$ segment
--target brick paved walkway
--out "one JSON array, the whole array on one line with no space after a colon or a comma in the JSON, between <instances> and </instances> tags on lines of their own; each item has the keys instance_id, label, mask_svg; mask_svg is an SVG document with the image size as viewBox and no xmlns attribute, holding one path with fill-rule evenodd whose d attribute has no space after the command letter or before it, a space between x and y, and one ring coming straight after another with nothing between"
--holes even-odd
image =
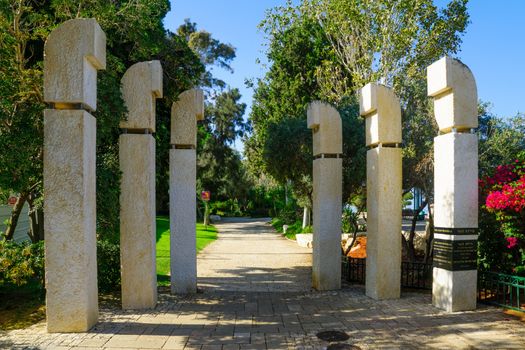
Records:
<instances>
[{"instance_id":1,"label":"brick paved walkway","mask_svg":"<svg viewBox=\"0 0 525 350\"><path fill-rule=\"evenodd\" d=\"M294 241L287 240L277 233L267 223L269 219L226 219L215 226L220 233L218 240L207 247L198 255L198 286L206 291L240 291L251 292L309 291L311 287L311 249L299 247Z\"/></svg>"},{"instance_id":2,"label":"brick paved walkway","mask_svg":"<svg viewBox=\"0 0 525 350\"><path fill-rule=\"evenodd\" d=\"M500 309L480 305L477 311L446 314L432 307L430 294L405 292L400 300L376 302L366 297L362 286L348 286L337 292L314 292L308 290L305 262L309 254L303 255L304 261L292 254L289 270L280 271L270 263L289 242L271 234L264 234L268 229L254 222L241 224L229 223L220 227L225 233L199 257L199 266L205 275L198 281L204 285L204 292L193 296L172 296L161 293L157 309L145 312L133 312L111 309L101 309L100 321L89 333L75 334L45 334L45 323L40 323L27 329L0 334L0 348L55 349L228 349L343 349L342 344L352 344L362 349L525 349L525 324L503 314ZM257 243L251 250L264 243L266 252L277 252L267 261L254 259L249 267L257 268L255 274L241 267L242 253L231 260L221 252L213 250L214 246L228 249L245 239ZM322 330L342 330L349 335L350 339L337 345L317 340L316 334ZM294 278L294 292L271 291L274 284L279 291L286 284L285 275ZM245 226L250 227L251 235L241 236L235 232ZM284 264L286 257L281 255L279 264ZM230 285L236 291L226 291ZM253 250L245 253L253 256ZM229 238L233 242L225 245ZM213 270L220 275L214 276ZM256 237L258 231L262 236Z\"/></svg>"}]
</instances>

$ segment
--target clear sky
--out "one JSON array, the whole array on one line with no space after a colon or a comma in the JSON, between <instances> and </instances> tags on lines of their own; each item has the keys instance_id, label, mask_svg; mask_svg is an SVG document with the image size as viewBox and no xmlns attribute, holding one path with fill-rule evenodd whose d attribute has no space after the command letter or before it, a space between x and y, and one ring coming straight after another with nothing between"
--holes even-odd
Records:
<instances>
[{"instance_id":1,"label":"clear sky","mask_svg":"<svg viewBox=\"0 0 525 350\"><path fill-rule=\"evenodd\" d=\"M518 112L525 112L525 0L470 0L469 11L471 22L464 37L459 58L470 67L476 77L479 99L493 103L493 113L502 117L514 115ZM232 44L237 50L237 56L232 65L235 73L231 74L218 68L214 68L214 74L227 82L230 86L239 88L243 96L243 100L248 106L247 117L253 92L244 85L245 79L264 76L263 67L255 62L257 58L264 59L264 36L258 31L257 26L264 17L266 9L285 4L286 0L171 0L171 11L165 19L166 28L174 31L186 17L197 23L199 29L203 29L212 33L214 37L224 42ZM447 4L448 0L436 0L437 5ZM235 148L242 149L242 145L237 143Z\"/></svg>"}]
</instances>

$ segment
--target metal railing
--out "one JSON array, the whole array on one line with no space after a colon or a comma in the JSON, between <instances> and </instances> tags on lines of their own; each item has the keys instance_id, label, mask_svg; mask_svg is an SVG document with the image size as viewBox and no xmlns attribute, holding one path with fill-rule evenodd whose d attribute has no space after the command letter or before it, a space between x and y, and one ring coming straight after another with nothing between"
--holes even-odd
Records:
<instances>
[{"instance_id":1,"label":"metal railing","mask_svg":"<svg viewBox=\"0 0 525 350\"><path fill-rule=\"evenodd\" d=\"M515 276L492 272L478 271L478 301L485 303L501 306L506 308L524 312L525 310L525 277Z\"/></svg>"},{"instance_id":2,"label":"metal railing","mask_svg":"<svg viewBox=\"0 0 525 350\"><path fill-rule=\"evenodd\" d=\"M342 257L342 275L345 280L349 282L356 282L361 284L365 284L366 266L366 259L360 258Z\"/></svg>"},{"instance_id":3,"label":"metal railing","mask_svg":"<svg viewBox=\"0 0 525 350\"><path fill-rule=\"evenodd\" d=\"M432 290L432 264L416 262L415 263L407 262L402 262L401 269L401 286L406 288L427 289ZM345 280L350 282L365 284L366 270L366 258L358 258L342 257L342 275Z\"/></svg>"},{"instance_id":4,"label":"metal railing","mask_svg":"<svg viewBox=\"0 0 525 350\"><path fill-rule=\"evenodd\" d=\"M432 290L432 263L412 262L402 262L401 269L401 287L421 289Z\"/></svg>"},{"instance_id":5,"label":"metal railing","mask_svg":"<svg viewBox=\"0 0 525 350\"><path fill-rule=\"evenodd\" d=\"M490 272L478 271L478 276L477 297L479 302L491 304L518 311L525 312L525 277L504 274L500 273ZM432 264L418 263L402 262L401 269L401 286L407 288L412 288L432 290ZM346 281L361 284L365 284L366 274L366 258L358 258L342 257L342 276Z\"/></svg>"}]
</instances>

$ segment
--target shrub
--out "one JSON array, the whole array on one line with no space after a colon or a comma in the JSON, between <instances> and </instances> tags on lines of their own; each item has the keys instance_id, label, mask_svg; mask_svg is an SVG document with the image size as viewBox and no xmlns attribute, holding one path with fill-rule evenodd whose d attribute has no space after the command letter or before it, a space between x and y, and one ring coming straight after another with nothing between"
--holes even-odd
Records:
<instances>
[{"instance_id":1,"label":"shrub","mask_svg":"<svg viewBox=\"0 0 525 350\"><path fill-rule=\"evenodd\" d=\"M99 240L97 243L97 257L98 279L98 284L99 292L109 292L117 290L120 288L121 281L120 266L120 245L107 240Z\"/></svg>"},{"instance_id":2,"label":"shrub","mask_svg":"<svg viewBox=\"0 0 525 350\"><path fill-rule=\"evenodd\" d=\"M494 174L480 180L480 233L479 254L481 268L507 273L515 273L519 275L525 275L525 163L517 159L513 164L501 165L496 168Z\"/></svg>"},{"instance_id":3,"label":"shrub","mask_svg":"<svg viewBox=\"0 0 525 350\"><path fill-rule=\"evenodd\" d=\"M35 243L24 242L20 243L9 241L0 240L0 283L8 284L12 284L17 286L21 286L33 281L43 287L44 269L44 245L42 241Z\"/></svg>"}]
</instances>

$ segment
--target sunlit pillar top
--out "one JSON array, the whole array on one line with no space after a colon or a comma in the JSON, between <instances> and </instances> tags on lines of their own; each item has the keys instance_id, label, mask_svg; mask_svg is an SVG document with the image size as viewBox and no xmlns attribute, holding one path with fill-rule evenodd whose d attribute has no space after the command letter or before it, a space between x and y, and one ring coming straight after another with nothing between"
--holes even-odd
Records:
<instances>
[{"instance_id":1,"label":"sunlit pillar top","mask_svg":"<svg viewBox=\"0 0 525 350\"><path fill-rule=\"evenodd\" d=\"M137 62L127 70L122 79L122 90L123 96L128 112L127 120L120 123L120 127L124 129L145 129L155 133L155 100L162 97L163 93L162 80L162 68L159 61Z\"/></svg>"},{"instance_id":2,"label":"sunlit pillar top","mask_svg":"<svg viewBox=\"0 0 525 350\"><path fill-rule=\"evenodd\" d=\"M441 132L450 132L453 128L458 130L475 128L478 126L477 99L477 92L476 83L473 74L467 66L458 60L445 56L431 65L427 69L427 73L428 95L434 98L434 112L437 123Z\"/></svg>"},{"instance_id":3,"label":"sunlit pillar top","mask_svg":"<svg viewBox=\"0 0 525 350\"><path fill-rule=\"evenodd\" d=\"M402 142L401 125L401 112L399 100L391 88L380 84L373 83L369 83L361 89L359 94L360 110L360 115L365 118L366 146L374 146L380 144L399 144Z\"/></svg>"},{"instance_id":4,"label":"sunlit pillar top","mask_svg":"<svg viewBox=\"0 0 525 350\"><path fill-rule=\"evenodd\" d=\"M88 109L96 111L97 87L97 70L106 69L106 36L95 19L72 19L58 26L49 36L45 44L44 65L44 101L55 104L55 108L61 109L62 105L81 104Z\"/></svg>"},{"instance_id":5,"label":"sunlit pillar top","mask_svg":"<svg viewBox=\"0 0 525 350\"><path fill-rule=\"evenodd\" d=\"M330 105L326 103L318 101L315 101L309 104L307 112L307 124L309 129L312 129L313 133L313 155L315 156L323 154L334 154L338 155L342 154L342 122L338 111Z\"/></svg>"},{"instance_id":6,"label":"sunlit pillar top","mask_svg":"<svg viewBox=\"0 0 525 350\"><path fill-rule=\"evenodd\" d=\"M177 102L173 103L171 111L171 145L191 146L196 147L197 137L197 127L196 123L204 118L204 100L203 91L199 89L191 89L180 94Z\"/></svg>"}]
</instances>

